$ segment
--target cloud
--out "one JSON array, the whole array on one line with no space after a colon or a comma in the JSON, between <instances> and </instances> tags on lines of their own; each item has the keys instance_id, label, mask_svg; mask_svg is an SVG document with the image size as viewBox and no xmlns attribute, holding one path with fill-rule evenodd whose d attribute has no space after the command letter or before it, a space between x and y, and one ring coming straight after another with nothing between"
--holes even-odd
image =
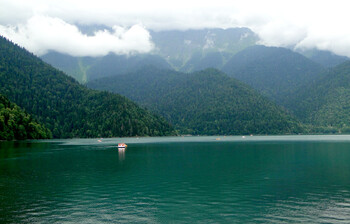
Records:
<instances>
[{"instance_id":1,"label":"cloud","mask_svg":"<svg viewBox=\"0 0 350 224\"><path fill-rule=\"evenodd\" d=\"M120 53L134 51L137 47L142 53L151 47L150 39L146 42L147 30L156 30L216 28L248 27L258 34L261 39L261 43L270 46L294 46L298 48L315 48L332 51L338 54L350 56L350 32L348 25L350 18L348 11L350 4L349 0L282 0L220 0L212 1L194 0L190 1L186 0L169 1L151 0L146 1L140 0L117 1L113 0L30 0L0 0L0 22L2 26L1 33L8 35L17 31L17 35L28 34L38 36L34 31L39 32L42 36L51 37L45 29L28 28L35 18L42 17L47 21L54 21L55 25L68 29L74 37L75 41L68 41L68 35L56 33L56 40L63 42L72 42L70 46L65 47L51 41L51 45L57 45L69 53L73 44L88 49L93 48L82 44L88 42L97 44L99 39L103 42L98 45L104 45L105 40L117 40L114 45L121 46L120 41L130 48L123 47L118 50L115 46L112 51L116 51ZM74 28L74 24L85 25L104 25L110 27L115 27L111 33L101 29L93 38L86 37ZM49 47L40 47L41 41L35 41L39 37L26 36L17 39L27 39L26 45L43 51ZM140 34L142 44L138 45L136 40L128 42L129 35L124 36L117 32L125 33L131 31ZM91 50L80 49L79 54L83 55L83 51L91 52ZM136 26L135 31L128 28ZM95 47L97 54L102 54ZM42 43L50 45L47 40ZM119 38L106 38L114 36ZM136 34L131 36L136 39ZM14 27L11 32L10 27Z\"/></svg>"},{"instance_id":2,"label":"cloud","mask_svg":"<svg viewBox=\"0 0 350 224\"><path fill-rule=\"evenodd\" d=\"M347 27L349 26L350 16L348 12L350 5L350 1L340 0L328 1L324 0L316 1L312 0L306 1L294 0L296 1L281 1L267 0L262 2L256 7L250 9L248 7L241 11L240 19L239 23L250 28L259 35L261 44L270 46L293 47L296 49L310 49L315 48L321 50L328 50L337 54L350 57L350 31Z\"/></svg>"},{"instance_id":3,"label":"cloud","mask_svg":"<svg viewBox=\"0 0 350 224\"><path fill-rule=\"evenodd\" d=\"M46 54L49 50L54 50L58 52L68 54L74 56L102 56L112 52L118 54L129 54L134 52L145 53L150 51L153 49L153 45L150 39L150 35L148 31L140 25L135 25L128 29L118 26L113 26L112 31L102 30L95 32L93 36L89 36L81 33L77 27L66 22L61 19L44 16L33 16L24 24L19 24L15 26L4 26L0 25L0 33L34 53L40 56Z\"/></svg>"}]
</instances>

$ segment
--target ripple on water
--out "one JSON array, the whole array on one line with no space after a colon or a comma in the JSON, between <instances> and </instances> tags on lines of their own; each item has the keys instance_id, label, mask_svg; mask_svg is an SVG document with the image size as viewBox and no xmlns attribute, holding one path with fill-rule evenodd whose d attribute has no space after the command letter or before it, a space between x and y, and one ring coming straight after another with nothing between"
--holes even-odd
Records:
<instances>
[{"instance_id":1,"label":"ripple on water","mask_svg":"<svg viewBox=\"0 0 350 224\"><path fill-rule=\"evenodd\" d=\"M271 143L267 141L252 141L247 138L249 143L229 141L219 143L212 141L202 143L198 141L178 144L174 138L172 143L164 143L162 139L155 143L145 143L130 144L121 161L118 151L108 145L82 146L72 144L60 146L55 145L50 150L50 144L46 143L47 154L28 147L30 153L22 152L19 160L0 160L0 190L0 222L9 223L106 223L114 222L121 223L241 223L346 223L350 218L350 185L349 176L350 142L338 143L334 142L300 141L294 142L288 139Z\"/></svg>"}]
</instances>

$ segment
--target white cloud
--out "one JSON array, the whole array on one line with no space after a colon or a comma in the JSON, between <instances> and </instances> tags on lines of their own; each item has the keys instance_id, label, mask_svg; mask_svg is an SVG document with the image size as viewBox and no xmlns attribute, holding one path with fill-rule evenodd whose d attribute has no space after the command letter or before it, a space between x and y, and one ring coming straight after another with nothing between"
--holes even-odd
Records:
<instances>
[{"instance_id":1,"label":"white cloud","mask_svg":"<svg viewBox=\"0 0 350 224\"><path fill-rule=\"evenodd\" d=\"M133 27L137 24L142 24L148 29L158 30L173 29L225 28L234 27L249 27L261 37L261 43L272 46L295 46L299 48L310 48L314 47L325 50L330 50L339 54L350 56L350 30L348 29L350 18L348 11L350 4L349 0L282 0L218 0L212 1L200 0L184 0L170 1L150 0L146 1L138 0L119 1L115 0L30 0L0 0L0 23L2 27L1 33L8 34L11 30L9 26L18 27L17 35L29 35L39 36L33 32L38 32L45 37L51 37L47 30L25 27L30 25L33 18L43 17L49 20L61 20L61 28L67 28L75 38L75 42L67 39L67 35L56 33L56 41L71 42L71 45L81 44L79 46L89 49L89 45L81 45L88 40L96 44L101 40L100 46L108 39L110 44L121 46L120 40L128 46L139 47L141 52L150 49L141 43L140 47L136 42L145 40L147 35L145 29L138 25L137 31L125 30L117 32L140 32L142 40L127 42L128 35L121 37L117 33L109 33L109 37L114 36L119 36L119 38L107 38L108 31L101 31L91 38L84 37L72 24L92 25L101 24L111 27L115 26L122 27ZM16 38L27 40L26 44L41 50L46 47L40 47L41 41L32 42L40 37L25 36ZM72 47L57 45L69 52ZM54 45L54 42L44 41L46 45ZM118 52L130 52L123 47ZM79 54L90 50L81 49ZM60 24L56 21L55 26ZM22 30L31 31L27 33ZM137 35L132 35L134 39ZM115 46L113 51L117 51ZM117 40L115 44L113 40Z\"/></svg>"},{"instance_id":2,"label":"white cloud","mask_svg":"<svg viewBox=\"0 0 350 224\"><path fill-rule=\"evenodd\" d=\"M128 29L123 28L119 26L113 26L113 32L105 30L101 30L97 32L92 36L83 35L76 26L66 23L62 19L45 16L33 16L24 24L19 24L15 26L4 26L0 25L0 33L34 53L38 55L42 55L46 53L50 50L54 50L59 52L76 56L102 56L112 52L119 54L127 54L135 52L143 53L148 52L154 47L150 39L150 33L140 25L135 25Z\"/></svg>"}]
</instances>

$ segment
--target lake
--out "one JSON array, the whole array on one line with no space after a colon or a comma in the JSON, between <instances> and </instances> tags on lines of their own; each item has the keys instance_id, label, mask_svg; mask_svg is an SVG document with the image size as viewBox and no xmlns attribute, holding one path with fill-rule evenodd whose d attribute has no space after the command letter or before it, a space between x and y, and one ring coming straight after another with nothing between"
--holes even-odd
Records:
<instances>
[{"instance_id":1,"label":"lake","mask_svg":"<svg viewBox=\"0 0 350 224\"><path fill-rule=\"evenodd\" d=\"M171 223L348 223L350 219L350 136L245 136L241 136L134 138L49 140L42 141L0 142L0 223ZM115 147L118 142L128 143L128 148L124 151L120 151Z\"/></svg>"}]
</instances>

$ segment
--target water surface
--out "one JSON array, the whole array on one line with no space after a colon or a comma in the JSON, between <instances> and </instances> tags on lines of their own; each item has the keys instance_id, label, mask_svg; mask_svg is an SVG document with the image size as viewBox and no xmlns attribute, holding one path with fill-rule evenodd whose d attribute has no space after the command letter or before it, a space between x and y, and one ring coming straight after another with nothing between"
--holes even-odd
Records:
<instances>
[{"instance_id":1,"label":"water surface","mask_svg":"<svg viewBox=\"0 0 350 224\"><path fill-rule=\"evenodd\" d=\"M339 223L347 223L350 219L350 136L260 136L232 137L217 136L211 137L130 138L120 139L85 139L21 142L0 142L0 223L169 223ZM117 142L125 142L130 146L123 152L115 148Z\"/></svg>"}]
</instances>

